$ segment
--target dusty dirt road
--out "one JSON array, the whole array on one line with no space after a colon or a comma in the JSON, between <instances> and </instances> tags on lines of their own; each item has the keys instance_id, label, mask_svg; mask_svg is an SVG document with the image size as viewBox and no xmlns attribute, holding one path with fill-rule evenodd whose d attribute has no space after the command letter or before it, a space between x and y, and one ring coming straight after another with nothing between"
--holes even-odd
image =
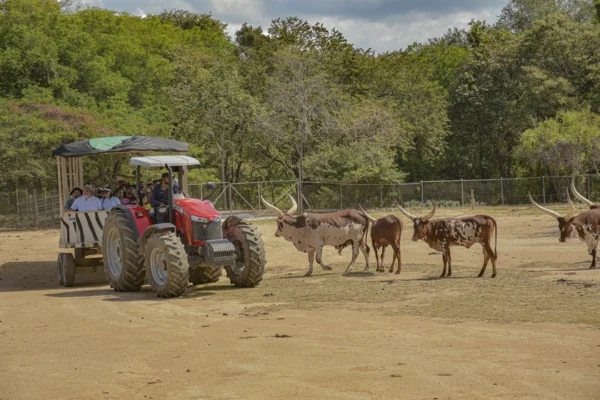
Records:
<instances>
[{"instance_id":1,"label":"dusty dirt road","mask_svg":"<svg viewBox=\"0 0 600 400\"><path fill-rule=\"evenodd\" d=\"M411 243L412 228L405 223L402 275L364 273L361 258L353 274L342 276L350 255L327 250L324 259L334 267L333 271L316 270L313 278L302 277L307 268L306 256L295 251L292 245L274 237L274 221L258 222L267 247L268 271L260 287L247 290L231 289L225 276L216 284L190 287L183 298L166 300L155 298L146 287L138 293L115 293L95 275L71 289L56 286L57 231L0 233L0 399L468 399L600 399L600 270L588 270L590 258L584 245L575 240L560 245L555 221L527 210L498 209L485 211L496 216L500 227L498 278L475 279L482 260L480 247L453 250L455 278L439 279L442 259L423 243ZM441 210L440 215L460 215L469 210Z\"/></svg>"}]
</instances>

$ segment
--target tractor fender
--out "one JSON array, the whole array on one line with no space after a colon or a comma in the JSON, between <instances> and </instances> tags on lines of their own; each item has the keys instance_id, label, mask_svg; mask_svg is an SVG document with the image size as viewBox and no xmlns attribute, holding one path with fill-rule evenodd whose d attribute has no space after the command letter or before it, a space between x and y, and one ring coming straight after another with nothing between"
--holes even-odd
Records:
<instances>
[{"instance_id":1,"label":"tractor fender","mask_svg":"<svg viewBox=\"0 0 600 400\"><path fill-rule=\"evenodd\" d=\"M117 205L112 208L111 212L122 212L127 218L132 229L134 234L134 237L138 242L140 238L140 232L145 232L148 226L152 224L147 212L143 207L139 206L134 206L134 207L122 205ZM139 214L144 212L144 216L136 216L136 214Z\"/></svg>"},{"instance_id":2,"label":"tractor fender","mask_svg":"<svg viewBox=\"0 0 600 400\"><path fill-rule=\"evenodd\" d=\"M166 232L164 231L172 232L176 232L176 226L170 223L162 223L158 224L152 225L147 228L139 239L138 253L142 256L145 252L145 246L148 240L152 234L159 232Z\"/></svg>"},{"instance_id":3,"label":"tractor fender","mask_svg":"<svg viewBox=\"0 0 600 400\"><path fill-rule=\"evenodd\" d=\"M250 214L235 214L226 218L222 225L224 233L228 228L228 227L237 225L240 222L245 219L254 217Z\"/></svg>"}]
</instances>

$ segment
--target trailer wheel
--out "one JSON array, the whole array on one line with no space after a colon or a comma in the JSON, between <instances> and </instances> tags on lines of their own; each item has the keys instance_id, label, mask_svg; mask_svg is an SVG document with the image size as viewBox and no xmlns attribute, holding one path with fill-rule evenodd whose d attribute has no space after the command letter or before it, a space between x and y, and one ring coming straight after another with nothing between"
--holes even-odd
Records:
<instances>
[{"instance_id":1,"label":"trailer wheel","mask_svg":"<svg viewBox=\"0 0 600 400\"><path fill-rule=\"evenodd\" d=\"M68 253L63 253L62 262L62 282L65 287L73 287L75 283L76 271L76 267L75 260L72 254Z\"/></svg>"},{"instance_id":2,"label":"trailer wheel","mask_svg":"<svg viewBox=\"0 0 600 400\"><path fill-rule=\"evenodd\" d=\"M261 235L255 227L248 223L240 220L239 222L226 225L224 235L228 239L233 243L236 253L236 261L234 265L225 267L229 280L237 287L254 287L258 285L262 279L265 270L266 260L264 245Z\"/></svg>"},{"instance_id":3,"label":"trailer wheel","mask_svg":"<svg viewBox=\"0 0 600 400\"><path fill-rule=\"evenodd\" d=\"M160 297L166 298L171 297L176 297L182 295L188 285L189 273L189 267L184 246L174 232L161 232L152 234L148 240L145 247L145 264L147 277L153 291Z\"/></svg>"},{"instance_id":4,"label":"trailer wheel","mask_svg":"<svg viewBox=\"0 0 600 400\"><path fill-rule=\"evenodd\" d=\"M144 282L145 272L143 262L143 258L138 253L138 245L132 228L125 214L122 212L115 211L110 213L106 220L103 234L102 247L104 269L108 282L116 292L136 291L140 289Z\"/></svg>"},{"instance_id":5,"label":"trailer wheel","mask_svg":"<svg viewBox=\"0 0 600 400\"><path fill-rule=\"evenodd\" d=\"M204 284L217 282L220 278L222 274L223 267L213 267L206 265L200 265L200 266L189 267L189 281L194 285Z\"/></svg>"}]
</instances>

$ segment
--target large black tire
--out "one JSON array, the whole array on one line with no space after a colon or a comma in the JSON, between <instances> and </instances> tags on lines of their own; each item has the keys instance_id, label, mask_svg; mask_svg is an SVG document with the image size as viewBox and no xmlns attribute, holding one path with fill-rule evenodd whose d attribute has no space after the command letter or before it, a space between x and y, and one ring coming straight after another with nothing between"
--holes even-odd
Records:
<instances>
[{"instance_id":1,"label":"large black tire","mask_svg":"<svg viewBox=\"0 0 600 400\"><path fill-rule=\"evenodd\" d=\"M63 269L64 253L59 253L58 256L57 263L58 277L57 281L60 286L64 286L64 276Z\"/></svg>"},{"instance_id":2,"label":"large black tire","mask_svg":"<svg viewBox=\"0 0 600 400\"><path fill-rule=\"evenodd\" d=\"M63 253L62 262L62 282L65 287L73 287L75 283L76 275L76 267L75 260L72 254L68 253Z\"/></svg>"},{"instance_id":3,"label":"large black tire","mask_svg":"<svg viewBox=\"0 0 600 400\"><path fill-rule=\"evenodd\" d=\"M237 287L254 287L258 285L262 279L265 271L266 259L264 245L261 235L255 227L244 221L240 221L237 223L227 225L224 230L224 236L232 242L235 248L236 254L236 263L232 266L225 266L227 275L231 282Z\"/></svg>"},{"instance_id":4,"label":"large black tire","mask_svg":"<svg viewBox=\"0 0 600 400\"><path fill-rule=\"evenodd\" d=\"M217 282L220 278L222 274L223 267L213 267L205 265L189 267L189 281L194 285L204 284Z\"/></svg>"},{"instance_id":5,"label":"large black tire","mask_svg":"<svg viewBox=\"0 0 600 400\"><path fill-rule=\"evenodd\" d=\"M102 245L103 261L104 269L108 282L115 291L120 292L138 291L144 283L145 273L143 262L143 257L138 254L138 245L133 230L127 217L123 212L115 211L110 213L105 222Z\"/></svg>"},{"instance_id":6,"label":"large black tire","mask_svg":"<svg viewBox=\"0 0 600 400\"><path fill-rule=\"evenodd\" d=\"M182 295L188 285L189 273L189 267L184 246L175 233L169 232L170 233L159 232L151 235L145 246L145 259L146 275L153 291L160 297L166 298L171 297L176 297Z\"/></svg>"}]
</instances>

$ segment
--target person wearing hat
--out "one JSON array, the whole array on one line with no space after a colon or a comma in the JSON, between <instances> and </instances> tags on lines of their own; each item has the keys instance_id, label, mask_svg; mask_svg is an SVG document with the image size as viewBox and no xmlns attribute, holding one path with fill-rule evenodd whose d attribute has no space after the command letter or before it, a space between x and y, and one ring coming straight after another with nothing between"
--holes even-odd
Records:
<instances>
[{"instance_id":1,"label":"person wearing hat","mask_svg":"<svg viewBox=\"0 0 600 400\"><path fill-rule=\"evenodd\" d=\"M103 196L101 200L102 208L103 209L109 211L114 207L114 206L122 204L121 203L118 197L113 196L112 191L111 189L106 187L107 188L103 188Z\"/></svg>"},{"instance_id":2,"label":"person wearing hat","mask_svg":"<svg viewBox=\"0 0 600 400\"><path fill-rule=\"evenodd\" d=\"M75 211L79 211L83 212L90 211L97 211L102 209L102 205L100 199L93 194L94 190L92 186L88 185L89 186L84 186L82 196L77 198L73 203L70 208L70 210Z\"/></svg>"},{"instance_id":3,"label":"person wearing hat","mask_svg":"<svg viewBox=\"0 0 600 400\"><path fill-rule=\"evenodd\" d=\"M65 209L70 209L75 200L81 196L82 194L82 189L78 187L74 187L76 188L73 188L71 192L70 191L71 198L66 201L65 205Z\"/></svg>"}]
</instances>

